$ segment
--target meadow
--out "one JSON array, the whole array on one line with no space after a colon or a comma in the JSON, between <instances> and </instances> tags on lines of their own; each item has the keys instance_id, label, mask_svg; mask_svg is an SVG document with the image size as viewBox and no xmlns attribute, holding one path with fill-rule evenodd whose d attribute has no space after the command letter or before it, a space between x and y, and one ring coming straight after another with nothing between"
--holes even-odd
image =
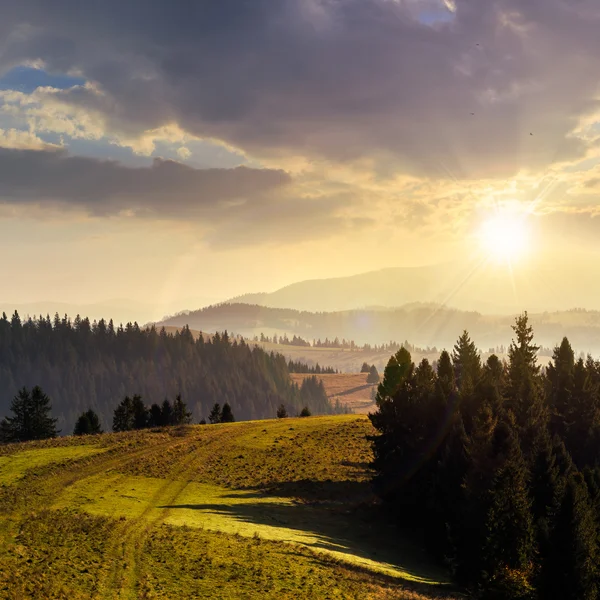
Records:
<instances>
[{"instance_id":1,"label":"meadow","mask_svg":"<svg viewBox=\"0 0 600 600\"><path fill-rule=\"evenodd\" d=\"M8 445L0 448L0 597L13 598L318 598L399 598L414 599L455 597L445 571L429 562L419 547L382 520L370 487L370 423L362 414L181 427Z\"/></svg>"},{"instance_id":2,"label":"meadow","mask_svg":"<svg viewBox=\"0 0 600 600\"><path fill-rule=\"evenodd\" d=\"M345 405L356 414L367 414L374 411L376 407L375 403L372 398L372 392L375 391L377 386L367 383L367 373L341 373L329 374L317 374L318 378L322 380L328 397L333 405L338 401ZM303 379L311 376L311 374L291 373L290 378L300 385Z\"/></svg>"}]
</instances>

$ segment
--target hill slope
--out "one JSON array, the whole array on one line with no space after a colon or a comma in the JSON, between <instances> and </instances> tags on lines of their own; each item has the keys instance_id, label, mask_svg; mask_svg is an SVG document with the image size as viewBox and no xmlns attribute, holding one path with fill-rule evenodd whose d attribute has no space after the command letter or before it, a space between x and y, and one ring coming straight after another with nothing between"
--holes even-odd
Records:
<instances>
[{"instance_id":1,"label":"hill slope","mask_svg":"<svg viewBox=\"0 0 600 600\"><path fill-rule=\"evenodd\" d=\"M307 598L430 598L445 591L445 575L426 561L421 552L377 519L368 481L370 474L365 465L372 455L364 435L372 431L368 420L357 415L253 422L107 435L83 439L64 439L0 447L0 588L7 597L48 598Z\"/></svg>"},{"instance_id":2,"label":"hill slope","mask_svg":"<svg viewBox=\"0 0 600 600\"><path fill-rule=\"evenodd\" d=\"M375 410L376 406L372 398L372 393L377 387L366 382L367 377L367 373L339 373L337 374L320 374L316 376L322 380L328 397L333 405L337 401L345 405L357 414L366 414ZM300 385L304 379L312 375L307 374L303 374L291 373L291 379Z\"/></svg>"},{"instance_id":3,"label":"hill slope","mask_svg":"<svg viewBox=\"0 0 600 600\"><path fill-rule=\"evenodd\" d=\"M177 327L186 325L205 332L229 330L250 338L261 333L270 336L277 334L299 335L306 340L344 338L358 343L381 344L393 340L401 343L406 341L421 347L451 348L465 328L482 351L500 345L508 346L512 337L513 315L485 315L478 312L461 311L435 305L413 304L394 309L360 310L320 313L242 304L223 304L172 317L160 324ZM530 321L535 331L537 342L546 347L552 347L561 341L562 337L567 336L577 351L600 353L600 312L576 309L552 313L529 313ZM297 360L304 356L308 359L311 348L280 345L269 347ZM318 359L321 365L337 367L351 372L351 364L359 365L364 361L377 362L363 357L356 351L354 361L343 367L325 358Z\"/></svg>"}]
</instances>

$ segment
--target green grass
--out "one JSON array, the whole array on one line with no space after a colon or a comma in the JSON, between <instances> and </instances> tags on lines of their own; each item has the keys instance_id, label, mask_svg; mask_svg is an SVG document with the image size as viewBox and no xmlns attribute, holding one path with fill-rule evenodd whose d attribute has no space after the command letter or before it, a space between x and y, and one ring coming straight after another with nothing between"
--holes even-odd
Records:
<instances>
[{"instance_id":1,"label":"green grass","mask_svg":"<svg viewBox=\"0 0 600 600\"><path fill-rule=\"evenodd\" d=\"M83 446L72 446L48 448L42 448L27 450L3 456L0 456L0 484L8 485L12 484L24 476L28 471L54 463L61 463L74 460L85 457L104 451L103 449L88 445Z\"/></svg>"},{"instance_id":2,"label":"green grass","mask_svg":"<svg viewBox=\"0 0 600 600\"><path fill-rule=\"evenodd\" d=\"M370 447L365 436L372 431L369 421L362 416L345 416L251 422L116 434L83 439L80 445L64 439L9 448L0 459L0 476L6 484L0 488L0 597L23 598L430 598L450 593L446 573L428 562L422 552L381 521L370 488Z\"/></svg>"}]
</instances>

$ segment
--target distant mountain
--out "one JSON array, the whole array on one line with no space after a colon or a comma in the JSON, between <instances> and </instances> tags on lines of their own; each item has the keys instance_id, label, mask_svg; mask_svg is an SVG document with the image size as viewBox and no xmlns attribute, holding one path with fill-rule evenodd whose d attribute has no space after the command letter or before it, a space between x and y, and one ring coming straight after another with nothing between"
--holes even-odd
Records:
<instances>
[{"instance_id":1,"label":"distant mountain","mask_svg":"<svg viewBox=\"0 0 600 600\"><path fill-rule=\"evenodd\" d=\"M227 330L250 338L261 333L270 336L284 334L302 336L305 340L344 338L360 344L382 344L390 341L407 342L423 347L451 348L464 329L468 330L479 348L484 351L500 345L507 346L511 340L514 315L484 315L475 311L463 311L435 305L414 303L400 308L390 309L325 312L310 312L235 303L218 305L172 317L160 322L158 326L182 327L187 324L190 328L208 332ZM530 313L536 342L547 347L554 347L566 334L577 351L600 353L600 312L578 309L551 313Z\"/></svg>"},{"instance_id":2,"label":"distant mountain","mask_svg":"<svg viewBox=\"0 0 600 600\"><path fill-rule=\"evenodd\" d=\"M385 307L398 307L413 303L432 303L469 311L477 311L489 314L511 314L527 310L534 312L565 310L575 307L600 308L600 279L594 271L577 264L559 265L554 262L530 262L512 267L482 262L476 255L470 264L446 263L428 266L389 268L346 277L308 280L289 285L270 293L247 294L231 299L231 303L255 304L275 308L289 308L310 312L351 310L376 306Z\"/></svg>"}]
</instances>

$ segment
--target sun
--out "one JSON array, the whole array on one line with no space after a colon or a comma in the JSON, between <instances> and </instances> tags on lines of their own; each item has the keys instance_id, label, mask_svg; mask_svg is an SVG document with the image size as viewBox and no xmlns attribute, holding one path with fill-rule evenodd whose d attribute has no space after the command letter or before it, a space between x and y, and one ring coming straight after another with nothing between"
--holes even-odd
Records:
<instances>
[{"instance_id":1,"label":"sun","mask_svg":"<svg viewBox=\"0 0 600 600\"><path fill-rule=\"evenodd\" d=\"M523 257L529 249L530 234L525 214L512 212L498 212L483 222L479 234L481 247L488 257L499 263L512 263Z\"/></svg>"}]
</instances>

